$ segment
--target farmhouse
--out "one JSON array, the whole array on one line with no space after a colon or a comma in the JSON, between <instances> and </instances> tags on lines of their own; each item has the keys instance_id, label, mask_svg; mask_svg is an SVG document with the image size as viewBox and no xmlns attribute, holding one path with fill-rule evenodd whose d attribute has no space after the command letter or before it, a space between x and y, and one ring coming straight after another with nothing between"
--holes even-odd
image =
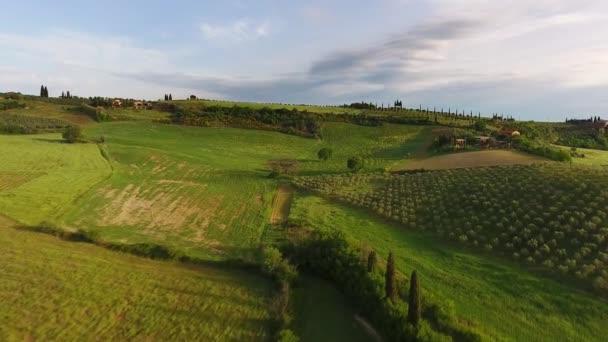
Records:
<instances>
[{"instance_id":1,"label":"farmhouse","mask_svg":"<svg viewBox=\"0 0 608 342\"><path fill-rule=\"evenodd\" d=\"M515 130L502 130L498 132L499 135L512 136L519 136L522 134L519 131Z\"/></svg>"},{"instance_id":2,"label":"farmhouse","mask_svg":"<svg viewBox=\"0 0 608 342\"><path fill-rule=\"evenodd\" d=\"M479 146L482 147L489 147L490 145L491 140L490 137L486 136L478 136L475 138L478 143Z\"/></svg>"},{"instance_id":3,"label":"farmhouse","mask_svg":"<svg viewBox=\"0 0 608 342\"><path fill-rule=\"evenodd\" d=\"M464 148L466 145L466 139L457 138L456 140L455 138L455 148L458 149Z\"/></svg>"},{"instance_id":4,"label":"farmhouse","mask_svg":"<svg viewBox=\"0 0 608 342\"><path fill-rule=\"evenodd\" d=\"M114 99L112 103L112 107L122 107L122 101L118 99Z\"/></svg>"}]
</instances>

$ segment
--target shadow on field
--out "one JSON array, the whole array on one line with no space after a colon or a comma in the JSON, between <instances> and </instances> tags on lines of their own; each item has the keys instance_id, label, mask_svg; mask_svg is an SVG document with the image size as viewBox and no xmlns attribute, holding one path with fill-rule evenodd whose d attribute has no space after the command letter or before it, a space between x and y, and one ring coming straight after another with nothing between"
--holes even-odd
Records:
<instances>
[{"instance_id":1,"label":"shadow on field","mask_svg":"<svg viewBox=\"0 0 608 342\"><path fill-rule=\"evenodd\" d=\"M52 143L60 143L62 144L67 143L66 141L62 139L58 139L42 138L34 138L33 140L45 142Z\"/></svg>"}]
</instances>

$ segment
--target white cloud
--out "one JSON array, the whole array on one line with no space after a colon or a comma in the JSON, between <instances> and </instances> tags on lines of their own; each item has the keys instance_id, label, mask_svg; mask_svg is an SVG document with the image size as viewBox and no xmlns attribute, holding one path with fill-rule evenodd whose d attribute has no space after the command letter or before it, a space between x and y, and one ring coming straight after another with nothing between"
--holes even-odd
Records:
<instances>
[{"instance_id":1,"label":"white cloud","mask_svg":"<svg viewBox=\"0 0 608 342\"><path fill-rule=\"evenodd\" d=\"M240 42L241 41L253 40L268 36L271 31L271 27L270 23L266 21L260 22L254 22L248 19L240 19L227 24L220 24L200 23L199 28L204 37L209 40L226 41Z\"/></svg>"}]
</instances>

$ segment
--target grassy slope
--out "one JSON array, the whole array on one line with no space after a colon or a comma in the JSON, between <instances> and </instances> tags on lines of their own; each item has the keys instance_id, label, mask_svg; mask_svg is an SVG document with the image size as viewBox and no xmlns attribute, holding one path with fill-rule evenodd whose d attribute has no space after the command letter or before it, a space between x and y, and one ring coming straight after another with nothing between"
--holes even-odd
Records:
<instances>
[{"instance_id":1,"label":"grassy slope","mask_svg":"<svg viewBox=\"0 0 608 342\"><path fill-rule=\"evenodd\" d=\"M207 267L189 267L177 264L153 261L105 250L96 246L62 241L50 236L2 227L0 231L0 269L3 275L0 281L0 310L0 340L163 340L214 340L231 341L268 340L270 284L258 277L241 272Z\"/></svg>"},{"instance_id":2,"label":"grassy slope","mask_svg":"<svg viewBox=\"0 0 608 342\"><path fill-rule=\"evenodd\" d=\"M425 294L434 297L434 301L445 304L452 301L455 305L458 316L470 321L474 328L490 339L520 341L535 341L558 340L562 341L599 340L608 333L608 307L606 302L553 281L531 275L515 266L491 257L471 254L416 232L408 231L372 218L368 214L309 195L297 195L291 213L291 218L305 220L318 229L336 228L345 232L357 244L362 243L372 246L384 259L391 250L397 255L397 269L407 273L417 268Z\"/></svg>"},{"instance_id":3,"label":"grassy slope","mask_svg":"<svg viewBox=\"0 0 608 342\"><path fill-rule=\"evenodd\" d=\"M186 100L175 100L170 103L174 103L186 108L198 108L204 105L207 106L215 106L228 107L239 106L255 108L264 108L279 109L283 108L290 109L295 109L303 111L307 111L317 113L337 113L335 114L348 113L356 114L362 111L349 108L329 107L310 105L280 104L249 102L223 101L219 100L215 101L207 100L190 101Z\"/></svg>"},{"instance_id":4,"label":"grassy slope","mask_svg":"<svg viewBox=\"0 0 608 342\"><path fill-rule=\"evenodd\" d=\"M259 240L268 219L269 211L277 182L267 178L266 160L278 158L295 158L300 161L302 174L313 174L328 170L335 172L346 172L345 160L352 155L363 155L370 158L370 167L383 167L415 148L420 128L389 125L379 128L356 126L348 124L331 124L324 128L326 138L323 142L272 132L225 128L204 128L131 122L127 123L110 123L93 126L86 130L89 137L106 136L106 147L113 161L114 173L110 179L85 195L79 203L64 219L68 225L99 230L104 238L132 241L154 241L190 248L194 254L211 258L247 255ZM316 160L316 153L323 145L334 148L334 158L327 163Z\"/></svg>"},{"instance_id":5,"label":"grassy slope","mask_svg":"<svg viewBox=\"0 0 608 342\"><path fill-rule=\"evenodd\" d=\"M294 308L296 320L294 324L294 330L303 342L324 341L371 341L370 336L355 319L352 309L345 300L342 294L325 281L313 278L303 277L300 283L294 290Z\"/></svg>"},{"instance_id":6,"label":"grassy slope","mask_svg":"<svg viewBox=\"0 0 608 342\"><path fill-rule=\"evenodd\" d=\"M584 154L586 156L583 158L577 158L573 157L571 161L575 164L588 165L593 165L608 166L608 151L598 150L592 149L576 148L577 152L580 154ZM555 145L564 150L569 151L572 149L569 147Z\"/></svg>"},{"instance_id":7,"label":"grassy slope","mask_svg":"<svg viewBox=\"0 0 608 342\"><path fill-rule=\"evenodd\" d=\"M110 174L110 167L100 154L98 147L94 144L65 144L60 141L60 134L47 134L32 136L8 136L0 135L0 154L2 158L0 165L0 212L12 218L28 224L37 224L41 221L58 217L70 207L80 194L96 183L101 181Z\"/></svg>"}]
</instances>

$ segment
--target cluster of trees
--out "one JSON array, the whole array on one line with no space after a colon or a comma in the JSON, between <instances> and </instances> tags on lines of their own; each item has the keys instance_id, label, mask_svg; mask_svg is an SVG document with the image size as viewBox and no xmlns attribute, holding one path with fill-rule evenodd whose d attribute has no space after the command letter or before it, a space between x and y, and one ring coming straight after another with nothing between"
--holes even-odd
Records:
<instances>
[{"instance_id":1,"label":"cluster of trees","mask_svg":"<svg viewBox=\"0 0 608 342\"><path fill-rule=\"evenodd\" d=\"M570 276L608 294L608 211L604 205L608 200L608 177L604 170L576 167L560 164L542 164L531 166L508 166L399 175L358 174L339 176L296 177L294 181L297 185L329 195L355 205L367 208L376 213L399 222L408 228L433 232L441 236L487 252L503 255L536 267Z\"/></svg>"},{"instance_id":2,"label":"cluster of trees","mask_svg":"<svg viewBox=\"0 0 608 342\"><path fill-rule=\"evenodd\" d=\"M299 270L330 281L348 298L365 318L389 341L419 341L448 340L453 336L458 336L461 341L478 341L478 336L466 327L459 326L456 319L444 314L439 305L423 300L419 275L414 269L408 281L406 276L398 272L395 263L395 256L389 252L385 267L381 267L379 255L373 250L363 254L364 250L354 247L348 243L343 233L331 229L327 231L311 231L306 234L307 238L291 242L283 247L284 254ZM442 312L442 318L438 317L437 312Z\"/></svg>"},{"instance_id":3,"label":"cluster of trees","mask_svg":"<svg viewBox=\"0 0 608 342\"><path fill-rule=\"evenodd\" d=\"M600 116L592 116L588 119L570 119L566 118L565 122L568 123L576 124L589 123L595 123L603 121Z\"/></svg>"},{"instance_id":4,"label":"cluster of trees","mask_svg":"<svg viewBox=\"0 0 608 342\"><path fill-rule=\"evenodd\" d=\"M552 160L564 162L572 162L572 156L568 152L564 150L550 145L537 140L530 139L525 136L517 136L512 139L513 145L515 148L528 153L545 157Z\"/></svg>"},{"instance_id":5,"label":"cluster of trees","mask_svg":"<svg viewBox=\"0 0 608 342\"><path fill-rule=\"evenodd\" d=\"M316 137L320 132L320 126L316 115L305 111L282 109L260 108L256 108L240 106L229 107L217 106L205 106L197 110L184 109L179 107L172 113L171 118L172 122L178 124L200 126L226 125L234 127L274 130L290 134L312 137Z\"/></svg>"},{"instance_id":6,"label":"cluster of trees","mask_svg":"<svg viewBox=\"0 0 608 342\"><path fill-rule=\"evenodd\" d=\"M0 100L0 110L6 110L20 108L24 108L26 107L25 103L22 103L16 100L8 99L10 100Z\"/></svg>"},{"instance_id":7,"label":"cluster of trees","mask_svg":"<svg viewBox=\"0 0 608 342\"><path fill-rule=\"evenodd\" d=\"M370 102L371 103L367 103L363 101L359 102L355 102L350 104L345 104L340 107L347 108L349 108L367 110L374 110L378 107L376 105Z\"/></svg>"},{"instance_id":8,"label":"cluster of trees","mask_svg":"<svg viewBox=\"0 0 608 342\"><path fill-rule=\"evenodd\" d=\"M164 97L164 101L172 101L172 94L165 94Z\"/></svg>"},{"instance_id":9,"label":"cluster of trees","mask_svg":"<svg viewBox=\"0 0 608 342\"><path fill-rule=\"evenodd\" d=\"M47 98L49 97L48 88L46 86L42 85L41 84L40 91L40 97L43 98Z\"/></svg>"},{"instance_id":10,"label":"cluster of trees","mask_svg":"<svg viewBox=\"0 0 608 342\"><path fill-rule=\"evenodd\" d=\"M63 91L62 90L61 98L68 98L68 99L72 98L72 95L71 95L69 90L65 92Z\"/></svg>"}]
</instances>

